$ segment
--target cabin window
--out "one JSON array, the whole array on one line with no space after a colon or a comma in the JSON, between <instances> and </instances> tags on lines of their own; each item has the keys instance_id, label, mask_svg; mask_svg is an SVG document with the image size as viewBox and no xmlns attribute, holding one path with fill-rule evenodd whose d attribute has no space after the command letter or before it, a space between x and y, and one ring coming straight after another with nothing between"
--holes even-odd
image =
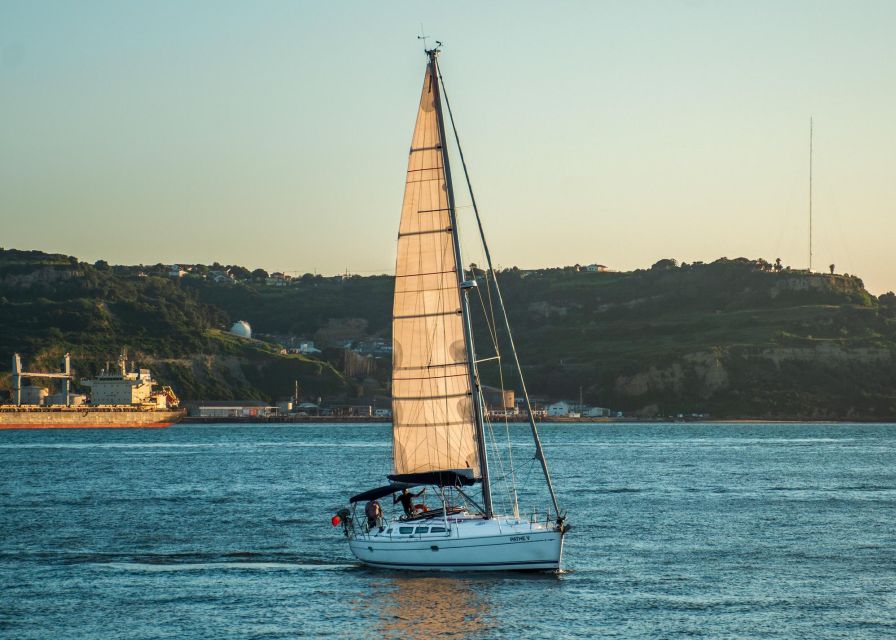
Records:
<instances>
[{"instance_id":1,"label":"cabin window","mask_svg":"<svg viewBox=\"0 0 896 640\"><path fill-rule=\"evenodd\" d=\"M429 527L417 527L415 533L419 534L426 533L429 531Z\"/></svg>"},{"instance_id":2,"label":"cabin window","mask_svg":"<svg viewBox=\"0 0 896 640\"><path fill-rule=\"evenodd\" d=\"M399 533L402 534L412 534L414 531L414 527L399 527Z\"/></svg>"},{"instance_id":3,"label":"cabin window","mask_svg":"<svg viewBox=\"0 0 896 640\"><path fill-rule=\"evenodd\" d=\"M447 530L443 527L432 527L430 530L431 533L441 533L446 531Z\"/></svg>"}]
</instances>

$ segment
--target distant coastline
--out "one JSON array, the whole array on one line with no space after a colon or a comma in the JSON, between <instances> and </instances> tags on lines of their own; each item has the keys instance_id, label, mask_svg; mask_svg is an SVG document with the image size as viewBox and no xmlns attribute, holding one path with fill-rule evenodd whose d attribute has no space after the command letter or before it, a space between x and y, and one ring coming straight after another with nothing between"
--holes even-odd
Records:
<instances>
[{"instance_id":1,"label":"distant coastline","mask_svg":"<svg viewBox=\"0 0 896 640\"><path fill-rule=\"evenodd\" d=\"M619 418L553 418L538 419L537 424L580 424L589 425L612 424L674 424L683 423L706 424L873 424L896 424L896 420L883 418L879 419L768 419L754 418L732 419L713 419L707 418L691 419L649 418L623 417ZM243 417L208 417L188 416L181 420L180 424L363 424L391 424L391 418L384 417L337 416ZM510 424L527 425L525 420L511 420Z\"/></svg>"},{"instance_id":2,"label":"distant coastline","mask_svg":"<svg viewBox=\"0 0 896 640\"><path fill-rule=\"evenodd\" d=\"M668 416L689 421L764 420L753 416L775 416L783 420L896 420L896 293L872 296L856 275L810 272L760 258L721 258L709 263L662 259L645 269L614 271L597 264L535 269L507 268L496 274L506 298L512 301L514 333L533 403L558 418L574 412L596 421L620 414L654 422ZM56 371L65 352L77 360L79 378L95 377L123 347L186 404L277 406L269 413L371 413L390 406L392 277L272 273L236 265L112 265L100 260L91 265L71 256L9 249L0 252L0 364L18 352L34 370ZM492 363L479 371L483 387L520 391L516 379L503 380ZM0 366L0 402L10 396L11 378ZM284 411L279 405L289 402L315 406ZM490 407L509 406L487 397Z\"/></svg>"}]
</instances>

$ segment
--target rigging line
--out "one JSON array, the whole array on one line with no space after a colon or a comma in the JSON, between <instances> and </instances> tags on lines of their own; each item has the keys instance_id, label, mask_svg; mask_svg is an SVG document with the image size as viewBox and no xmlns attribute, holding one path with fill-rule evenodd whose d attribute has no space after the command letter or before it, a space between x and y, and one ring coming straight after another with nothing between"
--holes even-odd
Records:
<instances>
[{"instance_id":1,"label":"rigging line","mask_svg":"<svg viewBox=\"0 0 896 640\"><path fill-rule=\"evenodd\" d=\"M505 489L510 496L510 487L507 479L507 475L504 469L503 458L498 447L491 420L487 418L486 423L491 439L491 443L494 455L498 462L498 466ZM501 500L504 501L504 495L502 492ZM502 504L502 507L506 507L506 504Z\"/></svg>"},{"instance_id":2,"label":"rigging line","mask_svg":"<svg viewBox=\"0 0 896 640\"><path fill-rule=\"evenodd\" d=\"M506 475L504 474L502 461L494 441L494 434L493 434L490 422L486 421L487 432L491 435L491 440L492 454L497 462L497 470L502 482L504 483L506 489ZM504 503L504 494L503 490L498 492L493 492L493 500L497 500L500 501L499 507L506 513L506 506Z\"/></svg>"},{"instance_id":3,"label":"rigging line","mask_svg":"<svg viewBox=\"0 0 896 640\"><path fill-rule=\"evenodd\" d=\"M516 368L519 375L521 386L529 417L530 426L535 444L537 457L540 462L551 499L559 520L561 512L551 478L536 425L518 356L513 339L508 316L499 285L495 278L496 293L501 310L508 339ZM494 271L490 253L485 237L484 231L472 187L455 123L440 68L436 65L436 69L448 112L468 188L471 198L471 202L475 215L487 263L489 269Z\"/></svg>"},{"instance_id":4,"label":"rigging line","mask_svg":"<svg viewBox=\"0 0 896 640\"><path fill-rule=\"evenodd\" d=\"M489 306L489 313L493 324L495 328L495 339L496 351L498 351L497 324L495 320L494 308L493 303L491 289L491 285L489 281L489 272L486 272L485 276L486 290ZM492 271L491 277L494 279L494 274Z\"/></svg>"},{"instance_id":5,"label":"rigging line","mask_svg":"<svg viewBox=\"0 0 896 640\"><path fill-rule=\"evenodd\" d=\"M521 484L524 486L528 486L528 481L532 473L536 457L530 459L528 467L526 468L525 475Z\"/></svg>"},{"instance_id":6,"label":"rigging line","mask_svg":"<svg viewBox=\"0 0 896 640\"><path fill-rule=\"evenodd\" d=\"M509 480L504 465L504 459L498 448L498 440L495 434L493 422L489 419L487 423L492 442L492 447L498 459L502 482L513 507L513 514L517 515L519 511L519 504L516 491L516 476L513 464L513 449L510 439L510 430L505 412L504 421L507 438L508 464L510 468ZM494 309L487 308L482 293L481 287L476 287L476 292L479 298L479 304L482 309L482 315L489 332L489 337L497 355L487 360L498 360L498 371L500 379L501 390L502 408L505 388L503 366L501 362L501 353L494 313ZM490 287L487 279L488 275L486 272L486 287ZM489 292L489 301L491 301L491 296Z\"/></svg>"},{"instance_id":7,"label":"rigging line","mask_svg":"<svg viewBox=\"0 0 896 640\"><path fill-rule=\"evenodd\" d=\"M511 481L511 487L514 511L514 515L518 518L519 510L519 505L517 489L515 467L513 457L513 453L508 416L506 407L504 407L504 425L508 448L508 457ZM503 370L503 363L499 358L499 382L502 394L502 405L505 392L505 382Z\"/></svg>"},{"instance_id":8,"label":"rigging line","mask_svg":"<svg viewBox=\"0 0 896 640\"><path fill-rule=\"evenodd\" d=\"M497 336L496 327L494 324L494 318L493 314L490 320L489 314L486 308L480 287L476 287L479 299L483 312L483 316L491 339L497 355L500 359L500 353Z\"/></svg>"},{"instance_id":9,"label":"rigging line","mask_svg":"<svg viewBox=\"0 0 896 640\"><path fill-rule=\"evenodd\" d=\"M488 310L486 311L481 292L479 292L480 300L486 320L492 328L494 346L498 361L499 382L502 394L503 418L508 449L508 463L510 471L510 490L514 511L514 515L518 517L519 508L515 468L513 457L513 448L510 434L509 421L506 410L503 406L503 400L506 389L498 336L490 280L496 278L494 271L490 270L485 273L486 294L488 301Z\"/></svg>"},{"instance_id":10,"label":"rigging line","mask_svg":"<svg viewBox=\"0 0 896 640\"><path fill-rule=\"evenodd\" d=\"M486 417L486 422L491 439L491 443L494 454L498 461L498 465L506 496L510 498L514 507L513 514L518 515L518 506L512 457L512 448L509 436L509 429L507 429L510 472L509 480L504 464L504 458L500 451L494 429L494 424L490 417ZM476 288L484 319L489 330L489 335L497 355L487 360L498 360L501 391L502 407L503 408L504 389L503 375L497 329L493 311L490 315L482 295L480 286ZM505 414L505 428L507 422ZM502 493L502 501L505 496Z\"/></svg>"},{"instance_id":11,"label":"rigging line","mask_svg":"<svg viewBox=\"0 0 896 640\"><path fill-rule=\"evenodd\" d=\"M509 423L503 403L504 394L506 390L499 341L497 333L497 323L495 318L488 272L485 273L485 281L489 305L487 309L481 291L481 287L477 287L477 291L484 318L490 334L498 362L499 382L501 390L502 406L504 413L505 434L508 446L508 463L510 471L510 481L508 484L506 472L502 469L505 486L511 498L515 517L519 512L518 499L510 433L509 428ZM496 440L493 431L492 436Z\"/></svg>"}]
</instances>

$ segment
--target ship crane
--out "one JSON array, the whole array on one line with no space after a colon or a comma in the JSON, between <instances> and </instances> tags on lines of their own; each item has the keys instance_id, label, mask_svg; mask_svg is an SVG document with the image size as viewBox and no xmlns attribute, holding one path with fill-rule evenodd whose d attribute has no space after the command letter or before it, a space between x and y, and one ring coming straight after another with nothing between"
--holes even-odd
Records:
<instances>
[{"instance_id":1,"label":"ship crane","mask_svg":"<svg viewBox=\"0 0 896 640\"><path fill-rule=\"evenodd\" d=\"M22 384L23 380L33 378L47 378L64 380L64 387L65 403L68 407L70 403L70 389L73 376L71 372L71 362L69 353L65 353L63 364L63 372L57 373L33 372L27 372L22 370L22 364L20 355L16 352L13 356L12 371L12 381L15 405L21 405L21 398Z\"/></svg>"}]
</instances>

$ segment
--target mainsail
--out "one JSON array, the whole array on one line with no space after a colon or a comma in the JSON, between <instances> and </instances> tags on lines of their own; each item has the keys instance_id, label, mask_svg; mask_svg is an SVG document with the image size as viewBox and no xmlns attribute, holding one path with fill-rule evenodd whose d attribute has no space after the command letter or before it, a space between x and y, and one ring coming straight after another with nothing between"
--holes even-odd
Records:
<instances>
[{"instance_id":1,"label":"mainsail","mask_svg":"<svg viewBox=\"0 0 896 640\"><path fill-rule=\"evenodd\" d=\"M476 426L455 248L456 240L445 169L439 118L438 88L432 56L426 72L410 152L398 241L393 312L393 373L392 377L393 437L393 464L396 475L451 469L471 469L476 477L480 477L480 462L476 439Z\"/></svg>"}]
</instances>

